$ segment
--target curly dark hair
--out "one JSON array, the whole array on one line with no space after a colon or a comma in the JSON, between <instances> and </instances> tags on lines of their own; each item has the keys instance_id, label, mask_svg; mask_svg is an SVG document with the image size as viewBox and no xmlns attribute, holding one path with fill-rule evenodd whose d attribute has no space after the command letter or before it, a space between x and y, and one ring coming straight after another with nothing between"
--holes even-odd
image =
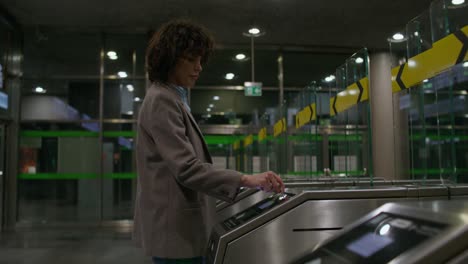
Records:
<instances>
[{"instance_id":1,"label":"curly dark hair","mask_svg":"<svg viewBox=\"0 0 468 264\"><path fill-rule=\"evenodd\" d=\"M210 33L203 27L185 19L178 19L169 22L161 26L159 30L151 37L146 52L146 68L150 81L155 81L166 82L170 71L175 67L177 61L180 57L189 55L196 56L201 56L201 63L205 64L213 51L214 41Z\"/></svg>"}]
</instances>

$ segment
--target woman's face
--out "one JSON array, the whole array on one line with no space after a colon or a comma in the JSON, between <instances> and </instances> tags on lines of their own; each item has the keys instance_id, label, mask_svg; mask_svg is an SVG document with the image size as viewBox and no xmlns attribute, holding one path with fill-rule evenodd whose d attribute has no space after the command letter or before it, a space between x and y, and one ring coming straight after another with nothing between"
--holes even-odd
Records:
<instances>
[{"instance_id":1,"label":"woman's face","mask_svg":"<svg viewBox=\"0 0 468 264\"><path fill-rule=\"evenodd\" d=\"M202 71L201 60L201 56L195 55L185 55L180 57L177 62L175 66L169 73L168 78L168 82L186 88L192 88L195 84L196 81L199 77L200 72Z\"/></svg>"}]
</instances>

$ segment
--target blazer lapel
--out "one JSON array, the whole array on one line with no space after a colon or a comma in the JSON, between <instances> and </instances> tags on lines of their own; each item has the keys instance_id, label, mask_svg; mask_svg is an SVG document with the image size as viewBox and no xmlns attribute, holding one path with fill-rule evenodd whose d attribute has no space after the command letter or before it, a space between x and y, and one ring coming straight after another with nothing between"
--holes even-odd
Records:
<instances>
[{"instance_id":1,"label":"blazer lapel","mask_svg":"<svg viewBox=\"0 0 468 264\"><path fill-rule=\"evenodd\" d=\"M186 108L179 96L173 89L165 84L161 83L158 83L159 86L164 88L165 89L181 104L182 104L182 108L188 116L192 126L195 128L203 144L204 152L207 159L210 163L212 163L212 159L210 154L209 153L207 145L205 141L202 133L198 125L195 120L191 114Z\"/></svg>"},{"instance_id":2,"label":"blazer lapel","mask_svg":"<svg viewBox=\"0 0 468 264\"><path fill-rule=\"evenodd\" d=\"M198 125L195 120L191 114L186 108L185 105L183 108L189 117L190 121L192 124L192 125L196 130L199 136L203 143L203 148L209 162L212 163L211 155L209 153L207 145L205 141L202 133Z\"/></svg>"}]
</instances>

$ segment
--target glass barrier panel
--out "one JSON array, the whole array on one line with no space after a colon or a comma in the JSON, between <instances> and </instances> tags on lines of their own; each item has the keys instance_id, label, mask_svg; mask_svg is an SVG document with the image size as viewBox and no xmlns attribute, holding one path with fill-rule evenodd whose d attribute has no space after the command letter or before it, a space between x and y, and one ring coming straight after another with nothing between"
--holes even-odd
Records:
<instances>
[{"instance_id":1,"label":"glass barrier panel","mask_svg":"<svg viewBox=\"0 0 468 264\"><path fill-rule=\"evenodd\" d=\"M468 25L468 16L466 15L468 10L468 4L464 1L440 0L436 0L431 3L430 10L430 14L432 37L432 41L433 43L459 30Z\"/></svg>"},{"instance_id":2,"label":"glass barrier panel","mask_svg":"<svg viewBox=\"0 0 468 264\"><path fill-rule=\"evenodd\" d=\"M82 128L80 123L76 124L36 124L23 124L20 135L18 189L18 221L25 222L42 223L60 221L95 221L100 219L100 185L98 177L100 164L98 132L90 131ZM74 130L69 130L70 126L74 126Z\"/></svg>"},{"instance_id":3,"label":"glass barrier panel","mask_svg":"<svg viewBox=\"0 0 468 264\"><path fill-rule=\"evenodd\" d=\"M428 10L412 20L406 25L407 47L407 57L410 58L415 56L431 48L432 48L431 28L430 15Z\"/></svg>"}]
</instances>

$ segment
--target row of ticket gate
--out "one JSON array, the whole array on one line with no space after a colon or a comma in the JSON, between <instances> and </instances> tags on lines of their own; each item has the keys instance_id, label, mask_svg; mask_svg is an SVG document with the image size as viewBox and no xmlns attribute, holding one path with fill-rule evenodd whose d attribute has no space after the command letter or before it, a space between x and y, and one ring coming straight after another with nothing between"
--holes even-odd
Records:
<instances>
[{"instance_id":1,"label":"row of ticket gate","mask_svg":"<svg viewBox=\"0 0 468 264\"><path fill-rule=\"evenodd\" d=\"M233 204L220 202L216 205L220 222L214 227L209 241L207 255L207 263L225 264L250 263L268 263L272 264L297 263L307 264L340 263L468 263L468 186L442 184L438 181L393 181L353 179L343 180L324 179L315 181L294 181L286 182L286 192L279 194L273 194L251 189L242 190Z\"/></svg>"}]
</instances>

